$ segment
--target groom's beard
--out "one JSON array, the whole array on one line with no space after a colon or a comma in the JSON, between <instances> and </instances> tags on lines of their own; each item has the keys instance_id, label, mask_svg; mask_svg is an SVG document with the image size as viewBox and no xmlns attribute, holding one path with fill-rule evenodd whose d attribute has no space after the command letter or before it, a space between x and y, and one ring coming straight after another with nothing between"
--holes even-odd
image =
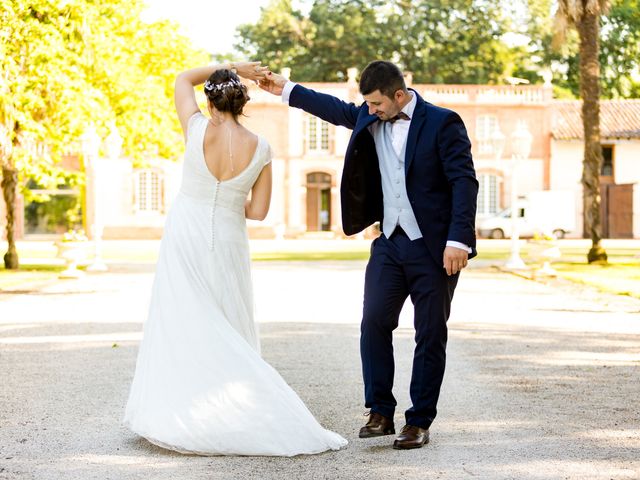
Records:
<instances>
[{"instance_id":1,"label":"groom's beard","mask_svg":"<svg viewBox=\"0 0 640 480\"><path fill-rule=\"evenodd\" d=\"M397 116L402 110L399 105L394 105L397 109L392 112L377 112L376 115L379 119L383 121L387 121Z\"/></svg>"}]
</instances>

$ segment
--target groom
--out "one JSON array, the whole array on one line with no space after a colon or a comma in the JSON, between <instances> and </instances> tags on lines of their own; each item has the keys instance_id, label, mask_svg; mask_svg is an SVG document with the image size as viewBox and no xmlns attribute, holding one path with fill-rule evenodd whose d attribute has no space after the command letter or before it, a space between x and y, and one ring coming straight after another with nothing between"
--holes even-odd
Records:
<instances>
[{"instance_id":1,"label":"groom","mask_svg":"<svg viewBox=\"0 0 640 480\"><path fill-rule=\"evenodd\" d=\"M444 374L447 325L451 302L460 271L476 253L474 227L478 187L470 150L471 146L464 124L457 113L425 102L415 90L407 89L401 70L391 62L373 61L363 71L358 85L365 102L359 107L288 81L280 75L269 73L260 86L265 90L282 97L283 101L331 123L354 129L346 152L341 188L342 223L345 233L352 236L379 220L383 234L372 243L371 254L366 270L360 344L368 423L360 429L360 438L395 434L393 417L397 402L393 396L394 364L392 333L397 326L401 308L409 295L414 305L415 348L410 391L412 406L405 413L406 423L392 446L397 449L419 448L428 442L430 426L436 415L436 406Z\"/></svg>"}]
</instances>

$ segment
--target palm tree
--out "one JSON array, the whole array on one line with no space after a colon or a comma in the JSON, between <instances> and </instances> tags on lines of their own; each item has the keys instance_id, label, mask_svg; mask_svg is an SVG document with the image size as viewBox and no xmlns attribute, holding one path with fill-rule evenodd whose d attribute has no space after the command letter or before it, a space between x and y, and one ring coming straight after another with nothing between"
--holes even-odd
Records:
<instances>
[{"instance_id":1,"label":"palm tree","mask_svg":"<svg viewBox=\"0 0 640 480\"><path fill-rule=\"evenodd\" d=\"M582 179L583 193L583 219L585 236L591 237L592 245L587 257L589 263L607 263L607 255L601 244L602 228L600 214L600 191L599 178L601 166L603 162L600 140L600 79L599 48L600 16L608 10L609 0L559 0L556 15L555 40L556 44L563 42L567 30L572 27L577 30L579 37L580 75L580 93L582 100L582 114L584 137L584 154Z\"/></svg>"}]
</instances>

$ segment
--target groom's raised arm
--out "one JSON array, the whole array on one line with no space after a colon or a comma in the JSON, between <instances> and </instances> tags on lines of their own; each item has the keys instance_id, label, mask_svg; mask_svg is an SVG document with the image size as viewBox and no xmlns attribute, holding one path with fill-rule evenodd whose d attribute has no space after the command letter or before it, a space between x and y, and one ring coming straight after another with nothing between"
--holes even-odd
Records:
<instances>
[{"instance_id":1,"label":"groom's raised arm","mask_svg":"<svg viewBox=\"0 0 640 480\"><path fill-rule=\"evenodd\" d=\"M260 87L265 90L276 95L281 95L283 102L293 107L299 108L330 123L352 129L355 127L358 115L360 109L352 103L347 103L334 96L317 92L290 81L279 75L270 72L266 75L266 79L260 81Z\"/></svg>"},{"instance_id":2,"label":"groom's raised arm","mask_svg":"<svg viewBox=\"0 0 640 480\"><path fill-rule=\"evenodd\" d=\"M336 97L309 89L298 84L293 84L287 103L293 107L299 108L330 123L352 129L355 127L358 115L359 108L352 103L348 103L341 100ZM287 100L283 93L283 101Z\"/></svg>"}]
</instances>

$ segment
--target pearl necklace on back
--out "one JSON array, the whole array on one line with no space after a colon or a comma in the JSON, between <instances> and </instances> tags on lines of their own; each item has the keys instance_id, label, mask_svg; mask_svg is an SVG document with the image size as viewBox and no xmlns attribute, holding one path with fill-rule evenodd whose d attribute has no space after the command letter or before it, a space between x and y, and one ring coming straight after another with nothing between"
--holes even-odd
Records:
<instances>
[{"instance_id":1,"label":"pearl necklace on back","mask_svg":"<svg viewBox=\"0 0 640 480\"><path fill-rule=\"evenodd\" d=\"M228 152L230 165L232 174L235 172L234 165L232 147L233 130L229 126L227 120L223 118L217 125L213 120L213 116L209 119L209 123L216 127L224 125L226 130L228 134Z\"/></svg>"}]
</instances>

